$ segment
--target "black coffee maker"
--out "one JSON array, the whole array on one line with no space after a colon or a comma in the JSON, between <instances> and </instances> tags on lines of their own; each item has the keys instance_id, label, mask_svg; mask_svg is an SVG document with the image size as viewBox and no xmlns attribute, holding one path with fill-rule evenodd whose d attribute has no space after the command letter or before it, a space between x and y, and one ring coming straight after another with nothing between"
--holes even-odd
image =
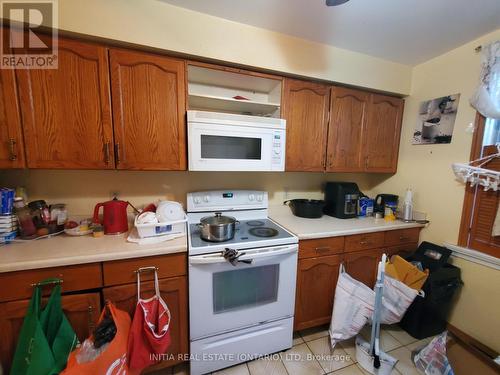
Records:
<instances>
[{"instance_id":1,"label":"black coffee maker","mask_svg":"<svg viewBox=\"0 0 500 375\"><path fill-rule=\"evenodd\" d=\"M398 195L390 194L378 194L375 199L374 206L374 213L381 212L383 217L384 215L385 209L385 205L388 203L394 203L397 207L398 203L399 197Z\"/></svg>"},{"instance_id":2,"label":"black coffee maker","mask_svg":"<svg viewBox=\"0 0 500 375\"><path fill-rule=\"evenodd\" d=\"M343 219L352 218L357 217L358 202L360 195L359 189L356 183L348 182L327 182L325 188L325 204L324 213L327 215Z\"/></svg>"}]
</instances>

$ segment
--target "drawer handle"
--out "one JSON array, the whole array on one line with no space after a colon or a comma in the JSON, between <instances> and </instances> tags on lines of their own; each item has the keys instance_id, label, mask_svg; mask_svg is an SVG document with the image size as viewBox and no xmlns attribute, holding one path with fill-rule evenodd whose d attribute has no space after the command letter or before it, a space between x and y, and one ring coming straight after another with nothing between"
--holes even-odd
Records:
<instances>
[{"instance_id":1,"label":"drawer handle","mask_svg":"<svg viewBox=\"0 0 500 375\"><path fill-rule=\"evenodd\" d=\"M402 241L409 240L409 237L401 236L400 235L399 240Z\"/></svg>"},{"instance_id":2,"label":"drawer handle","mask_svg":"<svg viewBox=\"0 0 500 375\"><path fill-rule=\"evenodd\" d=\"M141 267L134 271L134 273L150 272L158 271L159 269L158 267L154 266L149 266L147 267Z\"/></svg>"},{"instance_id":3,"label":"drawer handle","mask_svg":"<svg viewBox=\"0 0 500 375\"><path fill-rule=\"evenodd\" d=\"M361 241L360 244L363 245L371 245L371 242L369 241Z\"/></svg>"},{"instance_id":4,"label":"drawer handle","mask_svg":"<svg viewBox=\"0 0 500 375\"><path fill-rule=\"evenodd\" d=\"M32 283L31 286L34 287L50 285L55 284L62 284L63 282L63 280L61 279L55 279L51 280L47 280L35 283Z\"/></svg>"},{"instance_id":5,"label":"drawer handle","mask_svg":"<svg viewBox=\"0 0 500 375\"><path fill-rule=\"evenodd\" d=\"M316 247L315 250L317 252L326 252L330 250L330 247L328 246L325 246L321 247Z\"/></svg>"}]
</instances>

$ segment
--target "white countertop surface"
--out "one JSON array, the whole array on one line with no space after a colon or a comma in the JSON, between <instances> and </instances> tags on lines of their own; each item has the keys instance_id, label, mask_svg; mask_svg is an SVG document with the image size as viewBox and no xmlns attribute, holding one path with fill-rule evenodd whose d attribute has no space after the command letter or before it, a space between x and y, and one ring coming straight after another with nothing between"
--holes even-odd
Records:
<instances>
[{"instance_id":1,"label":"white countertop surface","mask_svg":"<svg viewBox=\"0 0 500 375\"><path fill-rule=\"evenodd\" d=\"M5 272L52 267L124 259L168 254L187 251L187 240L186 236L156 244L146 245L126 242L127 234L117 235L108 235L98 238L91 236L72 237L62 234L54 237L24 242L16 242L0 247L0 273Z\"/></svg>"},{"instance_id":2,"label":"white countertop surface","mask_svg":"<svg viewBox=\"0 0 500 375\"><path fill-rule=\"evenodd\" d=\"M372 217L368 217L348 219L340 219L326 215L317 219L310 219L294 216L288 206L273 206L269 208L269 217L296 235L300 239L310 239L350 235L381 231L418 227L422 227L425 225L414 223L406 223L400 220L392 221L386 221L383 219L376 219Z\"/></svg>"}]
</instances>

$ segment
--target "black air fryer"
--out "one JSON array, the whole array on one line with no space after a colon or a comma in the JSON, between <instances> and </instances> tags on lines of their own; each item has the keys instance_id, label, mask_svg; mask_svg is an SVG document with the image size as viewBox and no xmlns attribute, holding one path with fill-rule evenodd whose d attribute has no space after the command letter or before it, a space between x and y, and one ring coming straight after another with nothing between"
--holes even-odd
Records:
<instances>
[{"instance_id":1,"label":"black air fryer","mask_svg":"<svg viewBox=\"0 0 500 375\"><path fill-rule=\"evenodd\" d=\"M327 182L325 188L325 201L326 205L324 211L325 214L334 217L344 219L353 218L357 217L357 210L360 193L359 189L356 183L348 182Z\"/></svg>"}]
</instances>

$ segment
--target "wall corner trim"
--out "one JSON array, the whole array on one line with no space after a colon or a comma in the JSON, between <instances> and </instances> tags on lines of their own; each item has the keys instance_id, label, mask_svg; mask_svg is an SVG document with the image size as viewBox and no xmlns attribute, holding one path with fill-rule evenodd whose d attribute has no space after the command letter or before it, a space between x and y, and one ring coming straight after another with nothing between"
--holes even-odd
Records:
<instances>
[{"instance_id":1,"label":"wall corner trim","mask_svg":"<svg viewBox=\"0 0 500 375\"><path fill-rule=\"evenodd\" d=\"M494 257L475 250L471 249L448 243L445 243L444 246L453 252L452 256L463 259L485 266L498 270L500 270L500 258Z\"/></svg>"}]
</instances>

